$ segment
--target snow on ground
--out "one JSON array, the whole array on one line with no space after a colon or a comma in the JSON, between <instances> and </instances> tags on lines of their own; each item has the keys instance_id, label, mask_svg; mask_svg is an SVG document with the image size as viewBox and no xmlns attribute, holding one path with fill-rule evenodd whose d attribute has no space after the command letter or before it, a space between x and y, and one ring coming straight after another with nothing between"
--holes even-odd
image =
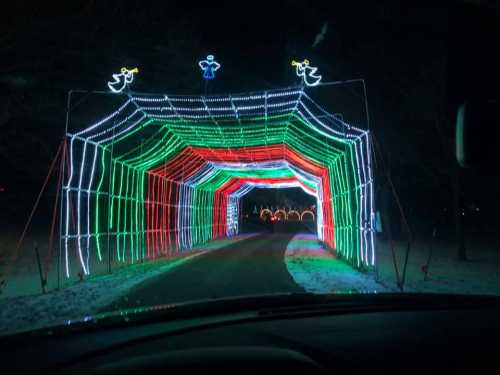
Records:
<instances>
[{"instance_id":1,"label":"snow on ground","mask_svg":"<svg viewBox=\"0 0 500 375\"><path fill-rule=\"evenodd\" d=\"M0 288L0 298L39 294L41 291L39 271L34 248L37 247L39 251L43 270L48 268L49 272L47 282L47 286L49 290L57 288L57 257L55 253L48 257L49 247L47 233L41 232L29 232L19 249L17 249L18 233L7 231L0 234L0 283L4 281ZM57 248L57 242L55 248Z\"/></svg>"},{"instance_id":2,"label":"snow on ground","mask_svg":"<svg viewBox=\"0 0 500 375\"><path fill-rule=\"evenodd\" d=\"M403 292L491 295L500 295L500 243L490 238L470 238L467 244L468 261L458 261L456 246L452 241L415 241L410 248ZM324 293L357 291L362 292L400 292L397 283L397 272L402 279L406 248L406 243L400 241L394 243L395 262L398 269L396 273L391 248L387 241L377 239L377 260L378 276L374 273L365 274L357 271L342 261L337 259L328 251L323 248L314 235L302 234L294 237L288 246L285 261L289 271L296 282L310 292ZM424 271L428 262L428 274L426 278Z\"/></svg>"},{"instance_id":3,"label":"snow on ground","mask_svg":"<svg viewBox=\"0 0 500 375\"><path fill-rule=\"evenodd\" d=\"M116 299L121 298L132 288L146 280L168 271L210 250L214 250L254 235L247 235L229 239L223 239L211 242L182 255L114 269L112 274L94 276L80 283L75 283L61 290L55 290L53 284L48 294L40 294L39 275L30 246L27 246L14 268L4 293L0 294L0 335L19 330L33 329L93 314ZM469 294L500 294L500 242L486 237L470 240L467 245L468 262L457 261L455 244L445 241L417 241L412 245L409 256L404 291L409 292L454 293ZM360 273L342 261L337 259L317 241L316 235L300 234L294 237L287 247L285 255L285 264L293 279L309 293L397 292L396 275L391 249L387 241L377 240L378 284L373 273ZM400 274L404 265L405 243L395 242L396 263ZM16 240L2 238L0 242L0 274L8 259L2 251ZM423 266L427 263L431 245L434 249L430 259L428 279L424 280Z\"/></svg>"},{"instance_id":4,"label":"snow on ground","mask_svg":"<svg viewBox=\"0 0 500 375\"><path fill-rule=\"evenodd\" d=\"M413 243L410 249L404 286L404 291L411 292L434 293L472 294L487 295L500 295L500 244L497 236L470 236L466 244L468 261L458 261L456 246L452 241L437 240L431 241L418 240ZM382 284L396 289L396 273L391 248L388 241L377 240L377 256L379 280ZM406 250L406 243L400 241L395 243L394 251L399 274L402 275ZM430 255L431 254L428 270L428 276L426 279L424 271Z\"/></svg>"},{"instance_id":5,"label":"snow on ground","mask_svg":"<svg viewBox=\"0 0 500 375\"><path fill-rule=\"evenodd\" d=\"M4 297L0 299L0 335L17 331L34 329L88 316L94 314L117 299L123 297L130 289L147 280L164 273L209 251L215 250L236 242L244 240L256 234L246 234L228 239L216 240L194 249L184 255L170 258L163 258L148 262L131 265L115 270L112 274L95 276L60 290L53 290L46 294L30 295L11 297Z\"/></svg>"},{"instance_id":6,"label":"snow on ground","mask_svg":"<svg viewBox=\"0 0 500 375\"><path fill-rule=\"evenodd\" d=\"M311 234L297 234L288 244L285 254L285 263L289 272L292 276L295 282L304 288L307 292L318 293L359 293L390 292L391 290L375 282L373 275L365 274L357 271L344 262L334 257L333 254L324 248L315 235Z\"/></svg>"}]
</instances>

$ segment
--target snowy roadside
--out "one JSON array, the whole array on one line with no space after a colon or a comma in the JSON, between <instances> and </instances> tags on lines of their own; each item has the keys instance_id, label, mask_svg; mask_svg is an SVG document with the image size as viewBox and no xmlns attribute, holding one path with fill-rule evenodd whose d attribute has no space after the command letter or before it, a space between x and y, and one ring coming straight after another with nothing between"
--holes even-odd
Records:
<instances>
[{"instance_id":1,"label":"snowy roadside","mask_svg":"<svg viewBox=\"0 0 500 375\"><path fill-rule=\"evenodd\" d=\"M500 243L493 241L488 237L484 238L478 237L469 239L467 246L468 254L468 261L458 261L456 246L453 241L436 241L433 245L430 240L420 240L413 243L408 258L404 288L404 292L465 294L486 295L500 295ZM401 241L395 242L395 260L394 262L390 245L387 241L377 240L377 260L379 271L379 279L381 283L396 288L397 275L394 263L396 263L400 277L405 264L406 243ZM431 246L435 249L430 253ZM424 271L428 270L427 277Z\"/></svg>"},{"instance_id":2,"label":"snowy roadside","mask_svg":"<svg viewBox=\"0 0 500 375\"><path fill-rule=\"evenodd\" d=\"M406 269L404 292L417 293L441 293L487 295L500 295L500 244L486 239L477 238L468 245L468 261L458 261L456 255L456 248L452 242L441 241L434 244L434 251L429 259L431 243L420 240L412 245ZM297 284L301 285L307 292L322 293L378 292L400 292L396 281L398 272L400 278L404 265L406 244L402 242L395 242L395 262L388 241L377 240L377 262L379 278L377 283L372 276L358 272L343 262L338 260L319 243L314 235L306 234L298 234L290 241L285 254L285 262L289 272ZM424 271L428 263L427 278ZM396 263L398 270L396 273L394 263Z\"/></svg>"},{"instance_id":3,"label":"snowy roadside","mask_svg":"<svg viewBox=\"0 0 500 375\"><path fill-rule=\"evenodd\" d=\"M63 323L69 320L81 318L96 313L102 308L125 295L130 289L145 281L155 277L183 264L209 251L213 251L256 235L254 234L246 234L228 239L216 240L194 249L185 255L172 258L168 258L123 267L108 275L101 275L92 277L84 281L60 290L54 290L44 294L4 298L0 299L0 335L17 331L34 329L53 324Z\"/></svg>"},{"instance_id":4,"label":"snowy roadside","mask_svg":"<svg viewBox=\"0 0 500 375\"><path fill-rule=\"evenodd\" d=\"M390 292L392 291L375 282L373 277L357 271L347 264L337 259L321 245L316 236L311 234L297 234L288 244L285 254L285 264L294 281L308 292L315 293L359 293Z\"/></svg>"}]
</instances>

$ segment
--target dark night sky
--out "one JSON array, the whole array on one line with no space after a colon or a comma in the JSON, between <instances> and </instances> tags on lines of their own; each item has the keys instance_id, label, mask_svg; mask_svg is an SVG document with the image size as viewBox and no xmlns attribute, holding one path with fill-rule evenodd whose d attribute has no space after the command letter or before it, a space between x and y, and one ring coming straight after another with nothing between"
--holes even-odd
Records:
<instances>
[{"instance_id":1,"label":"dark night sky","mask_svg":"<svg viewBox=\"0 0 500 375\"><path fill-rule=\"evenodd\" d=\"M498 11L491 7L476 7L473 1L428 2L364 1L283 1L251 2L221 1L212 3L157 1L73 1L57 6L20 0L15 2L11 11L3 11L0 17L0 130L0 185L14 191L25 190L30 198L41 184L63 131L66 93L70 89L104 89L110 74L124 65L137 66L141 69L133 88L138 91L198 94L204 89L195 63L208 53L214 53L223 66L217 81L211 86L211 92L241 92L293 85L297 81L290 69L290 60L307 57L318 66L326 80L364 78L367 83L372 129L390 163L395 183L408 210L420 210L423 216L435 206L449 205L450 188L448 174L452 168L454 123L457 106L467 97L497 95L500 60L497 51L500 38ZM491 206L484 197L497 192L498 172L465 172L464 197ZM329 27L324 40L313 49L313 41L325 22ZM435 127L439 119L442 133Z\"/></svg>"}]
</instances>

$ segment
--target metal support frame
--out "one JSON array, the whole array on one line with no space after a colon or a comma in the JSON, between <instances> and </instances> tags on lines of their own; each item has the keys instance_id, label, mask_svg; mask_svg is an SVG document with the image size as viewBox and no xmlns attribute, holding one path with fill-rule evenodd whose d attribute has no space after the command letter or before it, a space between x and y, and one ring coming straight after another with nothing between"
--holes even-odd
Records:
<instances>
[{"instance_id":1,"label":"metal support frame","mask_svg":"<svg viewBox=\"0 0 500 375\"><path fill-rule=\"evenodd\" d=\"M66 166L65 160L67 157L67 152L65 152L63 156L61 164L62 164L61 176L60 196L60 203L59 234L59 248L57 266L57 287L59 290L62 286L62 277L61 273L62 269L62 262L63 240L63 219L64 193L64 189ZM66 151L66 139L68 132L70 119L71 105L71 97L74 91L69 89L67 96L66 114L65 125L65 131L63 136L64 148Z\"/></svg>"}]
</instances>

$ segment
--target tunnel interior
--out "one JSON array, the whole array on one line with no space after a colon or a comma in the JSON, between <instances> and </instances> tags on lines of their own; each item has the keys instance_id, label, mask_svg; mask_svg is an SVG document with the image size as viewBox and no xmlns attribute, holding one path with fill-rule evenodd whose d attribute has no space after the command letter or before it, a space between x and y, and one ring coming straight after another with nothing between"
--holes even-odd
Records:
<instances>
[{"instance_id":1,"label":"tunnel interior","mask_svg":"<svg viewBox=\"0 0 500 375\"><path fill-rule=\"evenodd\" d=\"M241 200L255 189L269 188L278 189L299 188L316 202L314 212L298 215L314 222L318 239L339 256L359 268L373 267L375 259L373 222L374 208L370 132L356 127L331 114L314 101L306 89L301 87L246 94L197 97L142 94L114 95L115 104L112 110L85 108L86 120L75 119L66 136L66 172L64 176L60 242L66 276L99 272L110 262L126 264L188 252L211 240L237 235L241 230ZM273 216L288 216L290 212L286 211Z\"/></svg>"},{"instance_id":2,"label":"tunnel interior","mask_svg":"<svg viewBox=\"0 0 500 375\"><path fill-rule=\"evenodd\" d=\"M264 188L256 187L242 197L240 205L240 219L241 225L240 232L245 233L261 230L275 232L275 231L296 232L308 232L317 233L316 220L316 209L318 202L317 197L305 192L301 187L275 188Z\"/></svg>"}]
</instances>

